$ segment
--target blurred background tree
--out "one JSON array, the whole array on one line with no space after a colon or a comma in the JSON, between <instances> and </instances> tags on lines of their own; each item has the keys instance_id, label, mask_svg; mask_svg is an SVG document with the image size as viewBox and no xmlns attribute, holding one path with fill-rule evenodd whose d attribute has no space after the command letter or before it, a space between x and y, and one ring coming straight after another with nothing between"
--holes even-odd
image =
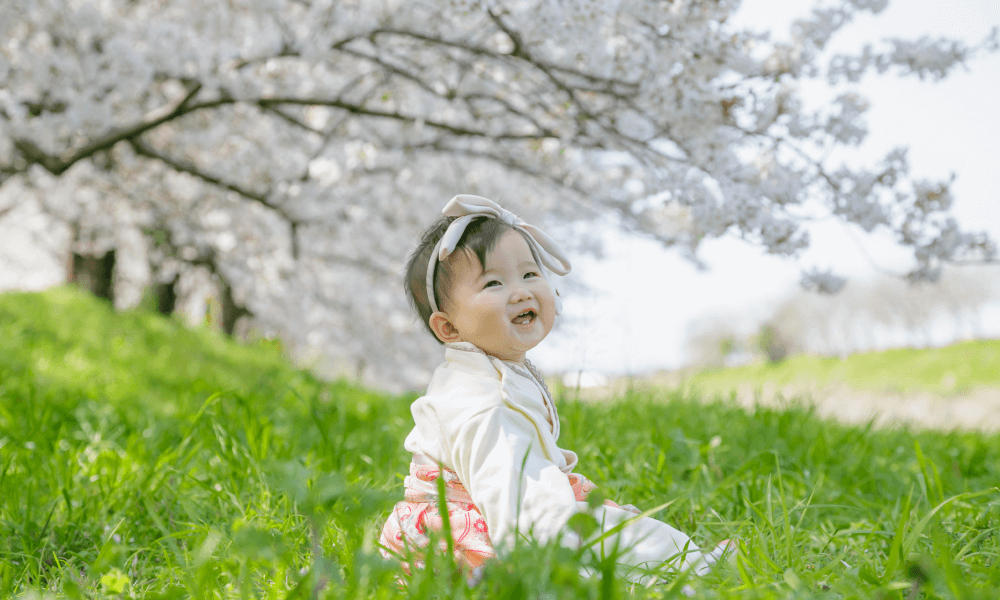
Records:
<instances>
[{"instance_id":1,"label":"blurred background tree","mask_svg":"<svg viewBox=\"0 0 1000 600\"><path fill-rule=\"evenodd\" d=\"M937 281L913 285L887 274L869 279L849 281L837 295L821 295L802 290L791 293L776 303L759 319L738 319L722 314L691 325L686 342L691 366L729 366L757 361L779 362L788 355L808 353L823 356L839 356L900 346L923 348L957 340L983 338L983 315L991 304L1000 299L1000 283L995 276L995 267L966 267L961 269L945 269Z\"/></svg>"},{"instance_id":2,"label":"blurred background tree","mask_svg":"<svg viewBox=\"0 0 1000 600\"><path fill-rule=\"evenodd\" d=\"M558 229L576 251L594 249L586 224L610 223L675 248L696 262L701 241L732 233L775 254L793 257L810 244L802 224L818 218L835 218L867 232L887 231L914 256L910 280L934 280L944 264L994 262L996 245L983 234L961 230L949 213L951 180L933 181L911 175L905 147L895 148L876 164L856 167L831 158L832 151L859 145L867 134L861 77L892 72L937 80L997 45L997 31L977 45L946 39L893 40L823 59L827 42L859 13L882 11L886 0L844 0L817 6L807 18L794 21L789 41L772 41L767 33L737 30L727 23L739 1L484 3L462 0L421 3L271 0L222 3L129 1L10 0L0 10L0 211L18 219L11 207L37 206L51 225L44 247L65 257L67 276L124 308L147 298L162 312L183 311L201 320L210 294L219 326L238 335L279 336L300 361L386 384L418 381L438 355L405 306L399 284L401 267L418 234L454 192L488 195ZM810 110L800 98L803 83L824 81L837 93L832 104ZM836 292L844 279L822 270L802 274L806 289Z\"/></svg>"}]
</instances>

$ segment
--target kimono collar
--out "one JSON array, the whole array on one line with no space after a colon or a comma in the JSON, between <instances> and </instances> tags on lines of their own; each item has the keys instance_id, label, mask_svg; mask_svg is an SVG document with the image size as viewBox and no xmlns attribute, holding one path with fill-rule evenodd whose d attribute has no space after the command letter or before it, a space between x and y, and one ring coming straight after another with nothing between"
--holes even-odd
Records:
<instances>
[{"instance_id":1,"label":"kimono collar","mask_svg":"<svg viewBox=\"0 0 1000 600\"><path fill-rule=\"evenodd\" d=\"M486 359L493 368L498 370L496 363L501 364L520 376L532 379L540 386L547 399L552 403L552 396L540 373L527 358L522 362L504 360L488 354L478 347L470 342L463 341L446 343L446 359L450 351L461 353L457 355L453 354L451 358L458 358L464 354L465 356L476 355Z\"/></svg>"}]
</instances>

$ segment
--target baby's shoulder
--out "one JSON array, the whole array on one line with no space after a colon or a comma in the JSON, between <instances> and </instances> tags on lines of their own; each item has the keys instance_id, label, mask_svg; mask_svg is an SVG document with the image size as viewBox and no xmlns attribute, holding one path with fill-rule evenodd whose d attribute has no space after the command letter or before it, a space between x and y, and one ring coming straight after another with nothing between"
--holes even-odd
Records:
<instances>
[{"instance_id":1,"label":"baby's shoulder","mask_svg":"<svg viewBox=\"0 0 1000 600\"><path fill-rule=\"evenodd\" d=\"M448 362L436 369L425 395L417 401L437 410L452 414L458 412L465 413L478 412L501 404L502 394L502 380L499 373L490 364L488 369L466 369Z\"/></svg>"},{"instance_id":2,"label":"baby's shoulder","mask_svg":"<svg viewBox=\"0 0 1000 600\"><path fill-rule=\"evenodd\" d=\"M434 372L425 394L416 400L411 407L412 416L419 426L433 426L448 429L502 405L503 401L502 379L501 374L485 355L472 356L470 352L469 356L460 356L460 360L446 360Z\"/></svg>"}]
</instances>

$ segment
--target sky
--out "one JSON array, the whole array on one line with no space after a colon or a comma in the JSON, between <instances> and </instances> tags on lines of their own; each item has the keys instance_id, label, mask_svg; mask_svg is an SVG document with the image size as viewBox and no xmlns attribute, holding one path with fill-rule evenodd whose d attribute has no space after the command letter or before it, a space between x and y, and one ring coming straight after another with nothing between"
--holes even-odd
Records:
<instances>
[{"instance_id":1,"label":"sky","mask_svg":"<svg viewBox=\"0 0 1000 600\"><path fill-rule=\"evenodd\" d=\"M564 314L569 315L530 356L544 371L573 373L636 374L684 366L686 360L684 342L688 327L701 320L714 319L741 326L765 319L771 306L795 290L803 267L829 267L857 282L875 277L881 270L905 272L907 257L884 238L868 238L835 223L811 228L813 247L796 261L762 255L759 250L732 238L705 243L701 256L711 268L702 273L684 259L650 241L630 238L608 230L604 257L575 257L573 278L591 290L566 296ZM1000 52L976 58L943 81L935 82L889 75L864 80L861 92L872 102L868 113L869 137L856 156L875 160L895 145L907 145L913 174L934 179L954 174L955 215L967 228L990 231L995 240L1000 240L1000 178L997 174L997 145L1000 138L1000 112L995 101L1000 88ZM994 0L964 0L948 3L931 0L893 0L881 15L861 17L841 30L831 42L831 52L855 50L888 37L953 36L974 44L984 38L992 27L1000 26L1000 4ZM795 18L805 15L813 3L796 0L745 0L735 22L752 28L772 31L772 37L787 37L787 25ZM1000 337L1000 311L987 312L987 331Z\"/></svg>"}]
</instances>

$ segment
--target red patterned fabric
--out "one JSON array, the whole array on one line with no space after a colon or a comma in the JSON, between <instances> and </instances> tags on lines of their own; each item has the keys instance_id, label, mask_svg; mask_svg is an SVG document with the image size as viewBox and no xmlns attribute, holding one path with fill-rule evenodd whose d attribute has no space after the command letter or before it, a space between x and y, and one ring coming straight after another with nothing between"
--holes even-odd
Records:
<instances>
[{"instance_id":1,"label":"red patterned fabric","mask_svg":"<svg viewBox=\"0 0 1000 600\"><path fill-rule=\"evenodd\" d=\"M420 557L431 541L430 531L438 535L441 549L447 549L447 542L439 537L444 528L437 496L406 486L404 501L397 503L382 530L379 541L381 554L387 558L395 557L401 560L404 571L410 573L410 565L403 559L412 555L415 568L423 568L424 564ZM447 507L455 558L458 563L471 569L478 567L487 559L495 556L484 519L455 473L450 470L418 465L411 463L409 475L419 481L434 482L443 475L445 483Z\"/></svg>"},{"instance_id":2,"label":"red patterned fabric","mask_svg":"<svg viewBox=\"0 0 1000 600\"><path fill-rule=\"evenodd\" d=\"M403 559L413 556L413 567L423 568L422 552L431 542L431 531L438 536L440 549L447 550L447 541L440 539L444 529L437 495L418 490L407 485L404 501L397 503L382 530L379 541L383 557L400 559L405 572L410 573L410 564ZM443 476L446 490L446 502L455 558L458 563L470 569L475 569L495 555L485 520L455 472L446 468L424 466L411 463L410 474L415 480L431 483ZM568 477L577 501L585 501L589 493L597 487L582 475L570 473ZM609 500L605 500L604 504L636 512L641 512L633 506L621 506Z\"/></svg>"}]
</instances>

